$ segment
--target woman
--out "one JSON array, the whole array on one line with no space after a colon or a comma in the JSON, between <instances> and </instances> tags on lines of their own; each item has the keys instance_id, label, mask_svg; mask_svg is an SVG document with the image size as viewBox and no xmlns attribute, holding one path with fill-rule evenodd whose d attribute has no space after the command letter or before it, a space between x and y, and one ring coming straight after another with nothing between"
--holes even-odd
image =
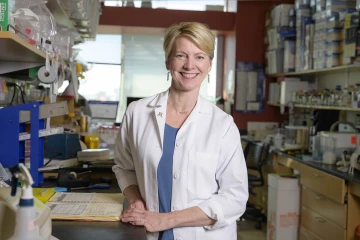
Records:
<instances>
[{"instance_id":1,"label":"woman","mask_svg":"<svg viewBox=\"0 0 360 240\"><path fill-rule=\"evenodd\" d=\"M172 79L171 85L168 91L131 103L126 112L117 139L114 171L121 189L129 202L130 207L121 215L121 221L144 226L148 232L148 239L159 240L200 240L237 239L236 221L244 212L248 196L247 173L238 130L231 117L199 95L200 84L207 78L211 69L214 52L215 37L207 27L199 23L182 23L170 27L165 34L164 47L166 59L166 67Z\"/></svg>"}]
</instances>

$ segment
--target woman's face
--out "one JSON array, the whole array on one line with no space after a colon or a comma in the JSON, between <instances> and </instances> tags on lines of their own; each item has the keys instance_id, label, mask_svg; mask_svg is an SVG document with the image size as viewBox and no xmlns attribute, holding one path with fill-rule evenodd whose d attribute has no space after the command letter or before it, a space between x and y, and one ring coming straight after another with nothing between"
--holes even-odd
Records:
<instances>
[{"instance_id":1,"label":"woman's face","mask_svg":"<svg viewBox=\"0 0 360 240\"><path fill-rule=\"evenodd\" d=\"M211 69L212 62L206 53L198 48L192 41L185 37L180 37L175 41L173 53L169 58L166 63L166 67L171 73L173 79L172 84L176 89L184 91L188 91L199 90L201 84Z\"/></svg>"}]
</instances>

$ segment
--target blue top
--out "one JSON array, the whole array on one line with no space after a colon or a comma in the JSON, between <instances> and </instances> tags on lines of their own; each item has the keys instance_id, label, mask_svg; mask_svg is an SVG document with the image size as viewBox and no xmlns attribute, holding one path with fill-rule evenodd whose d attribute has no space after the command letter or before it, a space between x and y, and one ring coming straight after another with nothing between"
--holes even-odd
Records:
<instances>
[{"instance_id":1,"label":"blue top","mask_svg":"<svg viewBox=\"0 0 360 240\"><path fill-rule=\"evenodd\" d=\"M162 213L171 212L172 181L173 157L176 135L179 129L178 128L174 128L166 124L165 127L163 146L163 154L160 160L157 171L158 192L159 202L159 212ZM173 229L163 231L159 232L159 240L174 240Z\"/></svg>"}]
</instances>

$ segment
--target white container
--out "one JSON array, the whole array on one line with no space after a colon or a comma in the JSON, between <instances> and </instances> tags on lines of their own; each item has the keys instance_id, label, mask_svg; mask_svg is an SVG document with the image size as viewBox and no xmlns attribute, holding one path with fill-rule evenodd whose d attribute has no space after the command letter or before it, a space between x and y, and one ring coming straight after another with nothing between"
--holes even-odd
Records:
<instances>
[{"instance_id":1,"label":"white container","mask_svg":"<svg viewBox=\"0 0 360 240\"><path fill-rule=\"evenodd\" d=\"M300 189L299 182L297 178L286 177L282 177L276 174L268 174L268 212L267 216L268 220L267 229L267 240L283 240L287 239L296 240L298 239L299 215L300 203Z\"/></svg>"},{"instance_id":2,"label":"white container","mask_svg":"<svg viewBox=\"0 0 360 240\"><path fill-rule=\"evenodd\" d=\"M326 139L331 138L335 138L336 140L334 146L334 152L336 156L337 159L341 159L341 157L343 153L343 151L347 150L349 154L355 151L357 146L356 144L357 142L357 133L341 132L329 132L323 131L321 132L320 133L320 139L322 151L324 154L326 143Z\"/></svg>"}]
</instances>

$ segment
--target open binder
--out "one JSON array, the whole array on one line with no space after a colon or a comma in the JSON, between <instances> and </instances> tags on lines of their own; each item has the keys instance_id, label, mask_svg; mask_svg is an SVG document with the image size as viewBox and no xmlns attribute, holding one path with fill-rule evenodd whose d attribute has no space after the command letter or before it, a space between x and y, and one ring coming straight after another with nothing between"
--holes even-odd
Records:
<instances>
[{"instance_id":1,"label":"open binder","mask_svg":"<svg viewBox=\"0 0 360 240\"><path fill-rule=\"evenodd\" d=\"M53 195L46 204L50 207L51 211L51 218L54 220L66 220L89 221L120 221L120 216L123 210L124 195L120 193L70 193L58 192Z\"/></svg>"}]
</instances>

